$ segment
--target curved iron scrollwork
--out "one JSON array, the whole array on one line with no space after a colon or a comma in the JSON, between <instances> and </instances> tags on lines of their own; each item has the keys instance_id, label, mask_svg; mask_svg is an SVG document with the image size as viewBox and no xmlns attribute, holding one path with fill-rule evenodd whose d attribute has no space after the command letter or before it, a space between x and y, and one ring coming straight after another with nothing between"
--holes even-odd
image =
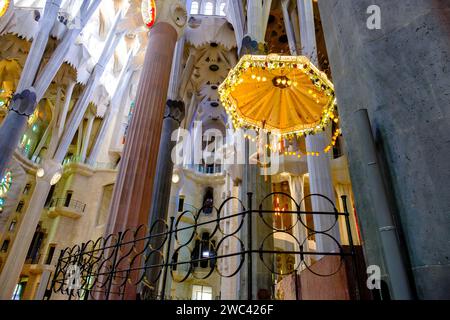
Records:
<instances>
[{"instance_id":1,"label":"curved iron scrollwork","mask_svg":"<svg viewBox=\"0 0 450 320\"><path fill-rule=\"evenodd\" d=\"M47 298L54 294L66 295L71 299L122 299L130 286L134 286L142 299L165 299L168 276L176 283L182 283L190 279L206 279L215 274L223 278L232 278L240 272L250 271L256 255L271 274L285 276L306 268L315 275L323 277L334 275L341 269L345 256L355 258L355 252L351 235L348 212L344 201L345 212L339 212L331 200L322 195L314 194L306 196L299 203L287 193L275 192L263 198L254 210L250 192L246 204L240 199L233 197L227 199L217 208L210 205L197 210L193 208L180 213L168 221L158 220L150 228L142 226L68 248L61 251ZM314 257L333 256L339 257L341 263L327 273L320 272L314 268ZM341 216L345 219L351 249L346 251L332 231L336 227ZM313 197L321 198L330 205L331 210L327 212L309 212L304 210L304 202ZM280 210L272 208L273 198L281 197L290 202L292 210ZM308 244L312 238L328 242L328 250L310 249ZM267 231L254 237L251 225L259 221L265 225ZM317 224L311 225L308 221L319 219L325 215L331 223L316 230ZM281 270L275 260L281 256L287 256L290 263L289 269ZM272 218L285 219L285 215L291 215L290 223L284 226L275 224ZM283 249L274 245L274 239L282 239L293 247ZM251 280L248 280L248 293L251 298ZM233 268L226 262L234 258ZM268 202L271 210L264 210Z\"/></svg>"}]
</instances>

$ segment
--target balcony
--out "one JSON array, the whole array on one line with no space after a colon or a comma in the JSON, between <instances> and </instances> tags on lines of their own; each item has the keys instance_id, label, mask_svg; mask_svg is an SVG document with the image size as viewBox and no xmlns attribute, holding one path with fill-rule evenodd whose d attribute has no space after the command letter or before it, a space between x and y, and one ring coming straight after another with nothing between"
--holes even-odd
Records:
<instances>
[{"instance_id":1,"label":"balcony","mask_svg":"<svg viewBox=\"0 0 450 320\"><path fill-rule=\"evenodd\" d=\"M211 164L209 165L203 164L199 165L195 165L195 170L203 174L220 174L223 172L221 164Z\"/></svg>"},{"instance_id":2,"label":"balcony","mask_svg":"<svg viewBox=\"0 0 450 320\"><path fill-rule=\"evenodd\" d=\"M63 162L63 166L78 165L89 167L92 169L99 170L117 170L118 164L116 164L108 162L96 162L92 165L82 161L80 156L69 156L71 157L66 157Z\"/></svg>"},{"instance_id":3,"label":"balcony","mask_svg":"<svg viewBox=\"0 0 450 320\"><path fill-rule=\"evenodd\" d=\"M53 198L47 207L49 217L53 218L59 215L75 219L81 218L84 213L86 209L86 204L74 199L68 198Z\"/></svg>"}]
</instances>

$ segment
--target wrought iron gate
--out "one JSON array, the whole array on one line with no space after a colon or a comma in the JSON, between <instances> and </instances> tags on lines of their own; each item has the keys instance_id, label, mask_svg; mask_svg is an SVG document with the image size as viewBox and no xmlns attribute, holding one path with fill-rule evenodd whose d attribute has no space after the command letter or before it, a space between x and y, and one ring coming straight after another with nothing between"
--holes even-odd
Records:
<instances>
[{"instance_id":1,"label":"wrought iron gate","mask_svg":"<svg viewBox=\"0 0 450 320\"><path fill-rule=\"evenodd\" d=\"M338 212L334 203L323 195L308 195L299 204L288 194L276 192L268 195L258 204L256 210L252 205L252 193L248 194L246 203L237 198L227 198L218 209L206 206L200 209L185 210L167 221L158 220L149 229L145 226L141 226L135 230L129 230L61 250L53 277L45 298L49 299L63 296L69 299L96 299L100 300L117 299L124 299L130 291L139 292L141 299L173 299L167 296L167 284L169 279L175 282L183 282L190 278L205 279L216 273L223 278L231 278L242 272L251 275L254 263L263 263L271 275L279 275L280 271L270 261L270 257L288 255L295 258L295 266L283 271L283 276L306 269L318 276L325 277L338 273L344 264L344 259L352 261L352 271L356 281L354 297L359 298L359 279L356 255L345 197L343 196L344 212ZM313 268L312 258L317 257L333 256L339 258L339 263L335 266L336 270L322 274ZM309 212L302 209L302 202L311 197L320 197L329 202L332 210L328 212ZM307 248L308 238L325 237L335 244L335 249L321 252ZM274 197L287 197L295 210L264 210L264 202L270 201ZM334 223L323 230L315 230L307 223L308 217L317 217L321 215L332 217ZM347 233L348 245L344 246L329 232L336 226L340 217L344 219ZM281 250L267 244L270 239L280 235L291 237L295 249ZM275 216L290 215L297 220L286 226L276 225L269 219ZM253 226L254 222L266 224L267 230L264 236L259 235L260 243L255 243ZM251 299L255 295L252 276L246 276L246 298ZM236 268L225 273L223 267L228 259L234 259ZM308 232L301 242L293 231L297 226ZM226 241L235 243L235 250L223 251ZM207 250L199 254L195 244L207 244ZM208 239L202 239L200 232L205 229L210 230ZM229 208L233 204L239 208L234 214ZM203 266L201 274L198 272L199 266ZM234 225L233 230L224 226Z\"/></svg>"}]
</instances>

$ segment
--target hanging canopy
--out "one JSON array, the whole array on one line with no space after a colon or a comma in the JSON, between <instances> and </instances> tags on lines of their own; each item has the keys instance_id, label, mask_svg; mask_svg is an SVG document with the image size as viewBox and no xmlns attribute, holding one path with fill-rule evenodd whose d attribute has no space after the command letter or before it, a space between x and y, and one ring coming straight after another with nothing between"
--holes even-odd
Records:
<instances>
[{"instance_id":1,"label":"hanging canopy","mask_svg":"<svg viewBox=\"0 0 450 320\"><path fill-rule=\"evenodd\" d=\"M322 131L335 117L336 102L333 84L329 81L325 73L318 70L306 56L281 56L273 54L266 56L247 55L242 58L235 68L231 70L228 76L219 89L221 100L227 112L232 118L235 128L246 126L269 131L276 131L283 136L295 134L300 135L312 134Z\"/></svg>"}]
</instances>

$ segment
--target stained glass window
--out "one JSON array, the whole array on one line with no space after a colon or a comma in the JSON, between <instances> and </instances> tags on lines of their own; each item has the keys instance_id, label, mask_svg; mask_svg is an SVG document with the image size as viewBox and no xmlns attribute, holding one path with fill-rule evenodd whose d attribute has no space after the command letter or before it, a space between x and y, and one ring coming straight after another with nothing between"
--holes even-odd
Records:
<instances>
[{"instance_id":1,"label":"stained glass window","mask_svg":"<svg viewBox=\"0 0 450 320\"><path fill-rule=\"evenodd\" d=\"M1 181L0 182L0 197L2 197L6 195L10 188L12 183L12 173L9 171L7 171L5 175Z\"/></svg>"},{"instance_id":2,"label":"stained glass window","mask_svg":"<svg viewBox=\"0 0 450 320\"><path fill-rule=\"evenodd\" d=\"M10 4L10 0L0 0L0 17L1 17L5 14L8 9Z\"/></svg>"},{"instance_id":3,"label":"stained glass window","mask_svg":"<svg viewBox=\"0 0 450 320\"><path fill-rule=\"evenodd\" d=\"M4 199L7 193L11 187L12 181L12 173L9 171L7 171L5 175L0 182L0 213L2 212L5 204L5 199Z\"/></svg>"},{"instance_id":4,"label":"stained glass window","mask_svg":"<svg viewBox=\"0 0 450 320\"><path fill-rule=\"evenodd\" d=\"M148 28L150 28L154 25L156 18L156 7L155 0L147 0L142 2L142 5L141 10L143 19Z\"/></svg>"}]
</instances>

